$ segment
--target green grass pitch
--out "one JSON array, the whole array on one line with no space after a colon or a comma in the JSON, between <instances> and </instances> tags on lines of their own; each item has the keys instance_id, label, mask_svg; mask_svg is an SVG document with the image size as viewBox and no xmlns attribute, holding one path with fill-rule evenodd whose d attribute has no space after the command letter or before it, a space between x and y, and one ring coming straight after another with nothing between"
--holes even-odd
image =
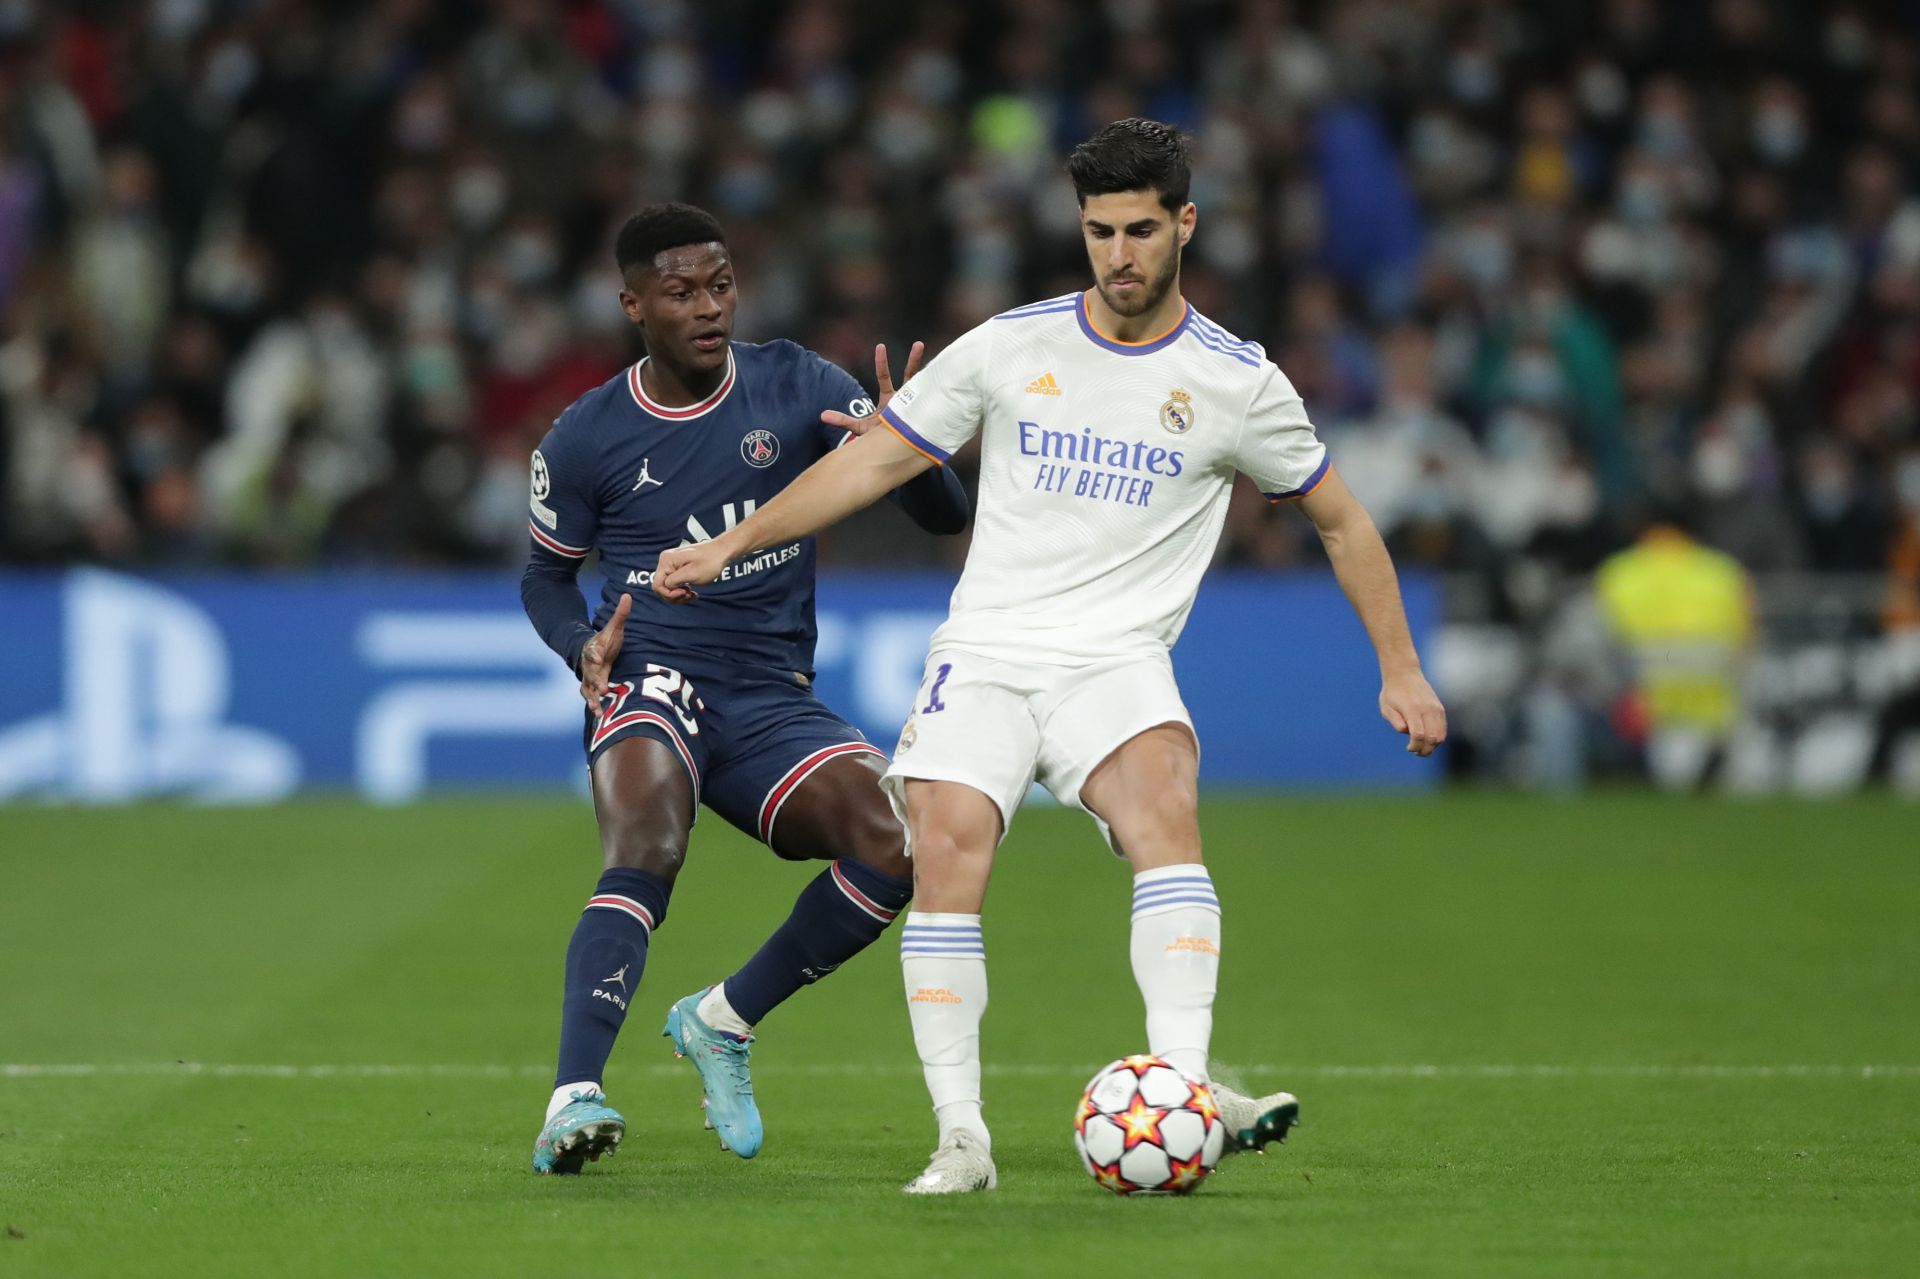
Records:
<instances>
[{"instance_id":1,"label":"green grass pitch","mask_svg":"<svg viewBox=\"0 0 1920 1279\"><path fill-rule=\"evenodd\" d=\"M1893 802L1733 803L1609 795L1562 802L1506 797L1209 800L1204 823L1227 926L1214 1048L1224 1076L1301 1094L1306 1123L1283 1149L1230 1162L1189 1201L1121 1201L1095 1189L1072 1154L1069 1113L1094 1066L1145 1046L1125 949L1130 884L1077 813L1027 811L1004 849L986 913L992 996L983 1039L1001 1190L955 1201L910 1201L897 1192L933 1144L891 939L770 1017L755 1055L769 1145L751 1164L722 1153L700 1125L696 1077L658 1035L670 1000L726 974L781 916L811 869L780 863L712 817L704 819L607 1082L631 1126L623 1151L572 1179L535 1179L526 1164L550 1080L562 947L598 866L585 804L496 798L386 811L329 801L258 811L0 812L0 1276L177 1275L1744 1275L1912 1273L1920 1237L1920 810Z\"/></svg>"}]
</instances>

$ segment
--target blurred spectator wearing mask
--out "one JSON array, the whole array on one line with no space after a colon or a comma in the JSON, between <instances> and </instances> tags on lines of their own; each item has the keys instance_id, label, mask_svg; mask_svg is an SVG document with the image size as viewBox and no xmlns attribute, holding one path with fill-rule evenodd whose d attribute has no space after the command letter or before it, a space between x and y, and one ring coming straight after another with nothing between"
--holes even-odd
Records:
<instances>
[{"instance_id":1,"label":"blurred spectator wearing mask","mask_svg":"<svg viewBox=\"0 0 1920 1279\"><path fill-rule=\"evenodd\" d=\"M1617 504L1634 490L1632 463L1621 432L1624 410L1614 349L1599 321L1573 297L1559 263L1541 255L1527 261L1518 292L1484 333L1473 375L1473 398L1486 413L1510 405L1559 417L1573 427L1579 450L1591 458L1605 497Z\"/></svg>"},{"instance_id":2,"label":"blurred spectator wearing mask","mask_svg":"<svg viewBox=\"0 0 1920 1279\"><path fill-rule=\"evenodd\" d=\"M1387 332L1380 344L1382 379L1379 407L1369 419L1328 426L1329 447L1339 452L1343 476L1362 495L1398 560L1446 569L1488 569L1494 552L1476 518L1478 486L1487 465L1472 434L1437 404L1434 339L1427 329L1407 322Z\"/></svg>"},{"instance_id":3,"label":"blurred spectator wearing mask","mask_svg":"<svg viewBox=\"0 0 1920 1279\"><path fill-rule=\"evenodd\" d=\"M1627 740L1642 743L1649 775L1666 790L1695 790L1710 781L1723 761L1741 714L1741 676L1756 630L1751 579L1735 559L1694 541L1677 510L1663 509L1654 515L1635 544L1603 561L1595 579L1595 592L1606 627L1626 651L1634 673L1632 688L1615 710L1616 727Z\"/></svg>"}]
</instances>

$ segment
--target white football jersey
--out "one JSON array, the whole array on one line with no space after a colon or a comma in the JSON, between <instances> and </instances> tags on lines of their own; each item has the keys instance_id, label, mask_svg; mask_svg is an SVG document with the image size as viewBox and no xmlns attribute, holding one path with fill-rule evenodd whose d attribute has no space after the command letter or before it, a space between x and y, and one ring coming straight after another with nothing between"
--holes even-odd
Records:
<instances>
[{"instance_id":1,"label":"white football jersey","mask_svg":"<svg viewBox=\"0 0 1920 1279\"><path fill-rule=\"evenodd\" d=\"M898 391L881 417L912 446L942 464L978 432L984 432L974 537L963 573L933 645L992 657L1069 664L1169 650L1183 626L1223 525L1235 471L1247 473L1273 502L1305 496L1324 478L1329 463L1296 391L1258 345L1237 339L1187 306L1179 322L1158 337L1131 344L1110 339L1095 329L1081 293L1007 311L966 333Z\"/></svg>"}]
</instances>

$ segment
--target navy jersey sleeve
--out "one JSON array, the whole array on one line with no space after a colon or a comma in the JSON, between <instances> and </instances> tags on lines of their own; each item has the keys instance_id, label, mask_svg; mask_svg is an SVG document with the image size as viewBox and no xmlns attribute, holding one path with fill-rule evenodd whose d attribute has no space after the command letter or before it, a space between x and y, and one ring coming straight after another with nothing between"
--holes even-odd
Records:
<instances>
[{"instance_id":1,"label":"navy jersey sleeve","mask_svg":"<svg viewBox=\"0 0 1920 1279\"><path fill-rule=\"evenodd\" d=\"M919 527L936 534L955 534L963 530L970 513L966 491L948 466L932 467L887 495L889 500L902 509ZM863 388L845 370L815 355L819 369L821 407L857 417L871 416L878 410ZM850 433L821 422L822 452L831 451L854 437Z\"/></svg>"},{"instance_id":2,"label":"navy jersey sleeve","mask_svg":"<svg viewBox=\"0 0 1920 1279\"><path fill-rule=\"evenodd\" d=\"M581 650L594 633L585 599L576 584L579 565L593 548L599 527L591 460L583 455L577 434L567 429L565 414L531 455L530 556L521 581L522 604L540 637L577 672Z\"/></svg>"}]
</instances>

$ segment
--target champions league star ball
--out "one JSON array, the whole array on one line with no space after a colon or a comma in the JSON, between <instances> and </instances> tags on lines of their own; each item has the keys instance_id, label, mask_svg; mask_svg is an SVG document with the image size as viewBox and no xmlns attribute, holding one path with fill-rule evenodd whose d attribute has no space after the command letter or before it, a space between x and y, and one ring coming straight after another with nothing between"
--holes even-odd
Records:
<instances>
[{"instance_id":1,"label":"champions league star ball","mask_svg":"<svg viewBox=\"0 0 1920 1279\"><path fill-rule=\"evenodd\" d=\"M1098 1072L1088 1084L1074 1118L1075 1144L1085 1167L1099 1185L1120 1195L1189 1193L1209 1175L1222 1153L1227 1132L1209 1086L1189 1078L1165 1060L1148 1054L1118 1059Z\"/></svg>"}]
</instances>

